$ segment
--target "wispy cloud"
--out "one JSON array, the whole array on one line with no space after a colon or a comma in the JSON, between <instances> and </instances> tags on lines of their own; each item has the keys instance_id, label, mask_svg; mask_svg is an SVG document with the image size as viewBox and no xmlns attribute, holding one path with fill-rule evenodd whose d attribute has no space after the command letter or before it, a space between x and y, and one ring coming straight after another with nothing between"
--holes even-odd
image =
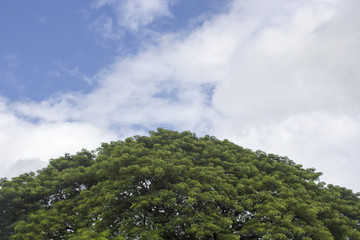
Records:
<instances>
[{"instance_id":1,"label":"wispy cloud","mask_svg":"<svg viewBox=\"0 0 360 240\"><path fill-rule=\"evenodd\" d=\"M52 77L60 77L61 75L58 71L52 70L48 72L48 75Z\"/></svg>"},{"instance_id":2,"label":"wispy cloud","mask_svg":"<svg viewBox=\"0 0 360 240\"><path fill-rule=\"evenodd\" d=\"M71 76L72 77L76 78L85 82L89 85L92 85L93 83L93 78L86 75L82 72L81 72L79 67L77 66L70 68L66 66L62 62L56 61L57 68L62 72L67 74ZM49 76L50 75L54 77L59 77L60 75L61 74L57 71L52 70L52 71L49 72Z\"/></svg>"},{"instance_id":3,"label":"wispy cloud","mask_svg":"<svg viewBox=\"0 0 360 240\"><path fill-rule=\"evenodd\" d=\"M47 20L46 19L45 17L39 17L37 18L40 23L45 24Z\"/></svg>"},{"instance_id":4,"label":"wispy cloud","mask_svg":"<svg viewBox=\"0 0 360 240\"><path fill-rule=\"evenodd\" d=\"M9 68L17 68L19 66L20 62L19 63L19 58L18 54L10 53L8 54L7 54L3 56L2 57L2 58L5 62L5 66Z\"/></svg>"},{"instance_id":5,"label":"wispy cloud","mask_svg":"<svg viewBox=\"0 0 360 240\"><path fill-rule=\"evenodd\" d=\"M347 4L333 0L311 1L260 1L234 1L228 12L213 17L191 32L160 35L155 45L150 44L136 55L119 59L95 76L99 86L88 94L70 93L54 97L44 102L3 103L1 112L3 121L0 125L0 132L4 132L4 144L15 135L20 139L30 139L31 144L22 142L14 143L37 149L47 146L47 152L23 150L21 155L10 151L7 158L14 160L27 158L47 157L49 152L56 153L84 147L93 147L94 142L137 134L145 134L146 130L167 125L175 129L195 131L199 134L210 134L229 139L244 146L286 155L309 168L313 166L325 173L323 180L360 190L356 184L359 180L355 171L360 165L358 158L360 154L356 146L360 143L359 98L358 89L360 70L357 66L357 59L360 54L359 39L356 28L359 17L355 10L359 3L350 0ZM166 8L163 13L149 12L154 17L169 16L169 2L154 1ZM133 30L148 24L153 20L134 20ZM97 2L96 8L116 2L103 0ZM58 140L72 139L67 146L62 141L52 142L55 135ZM16 123L17 128L8 128L9 123ZM27 122L27 118L39 123ZM80 70L75 68L74 75Z\"/></svg>"},{"instance_id":6,"label":"wispy cloud","mask_svg":"<svg viewBox=\"0 0 360 240\"><path fill-rule=\"evenodd\" d=\"M113 19L107 16L101 16L94 21L89 24L89 30L93 32L101 37L101 41L98 41L99 44L105 46L105 41L108 40L120 40L123 35L124 35L124 31L115 24L114 26L113 21Z\"/></svg>"},{"instance_id":7,"label":"wispy cloud","mask_svg":"<svg viewBox=\"0 0 360 240\"><path fill-rule=\"evenodd\" d=\"M13 53L9 53L2 56L1 55L0 62L0 83L4 85L10 86L10 88L15 90L17 92L21 92L23 88L22 84L19 81L17 77L17 71L20 65L20 58L17 54Z\"/></svg>"},{"instance_id":8,"label":"wispy cloud","mask_svg":"<svg viewBox=\"0 0 360 240\"><path fill-rule=\"evenodd\" d=\"M170 6L173 1L169 0L149 0L145 1L139 0L125 0L121 1L103 0L98 0L92 5L96 8L102 7L106 5L110 5L116 9L117 19L117 25L136 32L140 28L146 26L154 21L159 18L166 17L171 17L172 15L169 9Z\"/></svg>"},{"instance_id":9,"label":"wispy cloud","mask_svg":"<svg viewBox=\"0 0 360 240\"><path fill-rule=\"evenodd\" d=\"M151 23L158 18L165 17L170 17L171 15L169 8L171 1L169 0L152 0L148 1L134 0L127 0L123 6L118 6L119 16L119 24L134 31L137 31L139 27L145 26Z\"/></svg>"}]
</instances>

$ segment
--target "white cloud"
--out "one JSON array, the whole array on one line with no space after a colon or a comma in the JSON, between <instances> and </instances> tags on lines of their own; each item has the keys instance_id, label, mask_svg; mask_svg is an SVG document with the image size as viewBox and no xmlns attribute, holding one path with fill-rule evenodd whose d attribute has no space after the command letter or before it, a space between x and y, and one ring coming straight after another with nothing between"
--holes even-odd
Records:
<instances>
[{"instance_id":1,"label":"white cloud","mask_svg":"<svg viewBox=\"0 0 360 240\"><path fill-rule=\"evenodd\" d=\"M89 146L102 139L114 138L111 129L119 137L143 134L146 128L154 129L159 126L170 126L178 130L190 130L202 134L210 134L229 139L244 146L288 156L306 167L315 167L324 173L322 180L360 190L356 184L359 180L355 171L360 165L358 160L360 153L357 147L360 143L359 100L358 96L360 69L356 66L359 53L359 35L355 29L358 18L356 1L343 2L330 0L306 1L235 1L228 12L213 17L192 32L161 35L155 45L150 45L136 55L120 59L95 76L99 87L87 95L71 93L40 102L3 104L3 118L19 127L10 127L2 142L11 142L12 136L26 137L29 141L11 143L17 146L24 145L23 155L16 154L9 150L8 156L14 162L18 159L49 157L39 150L30 152L30 148L39 149L41 145L46 146L48 153L60 153ZM133 30L150 23L152 18L137 19L128 17L134 22ZM154 18L169 15L155 11L147 13ZM106 4L115 4L115 1L97 1L96 8ZM29 123L24 117L38 120L37 124ZM58 143L52 145L51 136L57 136ZM164 6L168 8L169 2L159 2ZM65 144L69 136L71 144ZM63 146L58 149L50 146ZM3 126L4 132L9 127Z\"/></svg>"},{"instance_id":2,"label":"white cloud","mask_svg":"<svg viewBox=\"0 0 360 240\"><path fill-rule=\"evenodd\" d=\"M13 174L26 171L34 170L34 166L28 163L32 163L41 166L41 162L46 162L51 158L55 158L63 155L67 152L72 154L84 148L93 149L99 146L100 142L114 139L114 134L89 123L83 122L41 122L37 123L25 118L27 116L18 114L11 105L3 99L0 99L0 145L2 149L1 165L2 164L1 176L13 177ZM20 162L26 163L20 170L18 167ZM58 114L49 112L48 114Z\"/></svg>"},{"instance_id":3,"label":"white cloud","mask_svg":"<svg viewBox=\"0 0 360 240\"><path fill-rule=\"evenodd\" d=\"M170 0L152 0L148 1L136 0L128 0L124 5L120 7L119 11L122 17L119 20L119 24L128 28L135 31L141 26L145 26L153 22L156 18L163 17L167 17L171 16L169 9Z\"/></svg>"},{"instance_id":4,"label":"white cloud","mask_svg":"<svg viewBox=\"0 0 360 240\"><path fill-rule=\"evenodd\" d=\"M144 27L150 24L159 18L166 17L171 17L170 6L173 2L172 0L149 0L145 1L139 0L124 0L120 1L106 0L97 0L93 5L94 8L98 8L102 7L106 5L110 5L116 9L117 18L117 22L118 26L128 29L135 32L140 28ZM109 20L113 20L108 18L103 27L109 28Z\"/></svg>"},{"instance_id":5,"label":"white cloud","mask_svg":"<svg viewBox=\"0 0 360 240\"><path fill-rule=\"evenodd\" d=\"M7 165L6 164L2 165L2 167L0 171L0 176L6 176L7 178L11 178L30 171L36 172L36 171L45 167L46 167L47 164L48 163L39 159L22 159L15 162L16 163L11 163Z\"/></svg>"},{"instance_id":6,"label":"white cloud","mask_svg":"<svg viewBox=\"0 0 360 240\"><path fill-rule=\"evenodd\" d=\"M89 25L89 29L99 35L100 35L103 40L109 40L107 39L114 40L119 40L124 34L122 30L115 24L114 26L113 21L113 19L109 17L105 16L101 16L94 21ZM100 45L104 45L103 41L99 41Z\"/></svg>"},{"instance_id":7,"label":"white cloud","mask_svg":"<svg viewBox=\"0 0 360 240\"><path fill-rule=\"evenodd\" d=\"M260 149L269 153L274 153L280 155L288 156L296 162L302 164L305 168L314 167L325 174L320 180L330 183L344 185L355 190L359 191L357 170L358 171L360 150L357 146L360 141L360 120L359 116L353 116L345 114L332 114L324 112L309 112L298 115L291 115L278 121L269 121L262 123L255 124L247 122L239 125L239 119L227 119L214 128L216 136L230 139L241 145L255 150Z\"/></svg>"}]
</instances>

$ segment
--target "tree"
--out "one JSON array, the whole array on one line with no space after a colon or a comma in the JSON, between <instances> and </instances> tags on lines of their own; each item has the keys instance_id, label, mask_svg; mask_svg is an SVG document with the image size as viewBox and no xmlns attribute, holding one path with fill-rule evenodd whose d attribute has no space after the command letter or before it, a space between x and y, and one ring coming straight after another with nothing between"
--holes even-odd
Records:
<instances>
[{"instance_id":1,"label":"tree","mask_svg":"<svg viewBox=\"0 0 360 240\"><path fill-rule=\"evenodd\" d=\"M345 188L331 185L327 186L318 180L321 174L312 169L305 169L287 158L258 151L254 152L236 145L226 140L221 141L209 136L199 138L190 132L177 132L159 128L156 132L151 130L149 137L137 136L121 141L105 143L95 152L83 150L75 155L69 155L51 160L47 167L35 173L24 174L9 180L3 178L0 182L0 239L220 239L360 239L360 206L359 195Z\"/></svg>"}]
</instances>

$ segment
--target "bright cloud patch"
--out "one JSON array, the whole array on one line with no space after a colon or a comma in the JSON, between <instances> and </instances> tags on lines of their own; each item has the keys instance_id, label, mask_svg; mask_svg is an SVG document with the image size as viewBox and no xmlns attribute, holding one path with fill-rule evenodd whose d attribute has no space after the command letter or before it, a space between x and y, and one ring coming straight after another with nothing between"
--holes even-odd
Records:
<instances>
[{"instance_id":1,"label":"bright cloud patch","mask_svg":"<svg viewBox=\"0 0 360 240\"><path fill-rule=\"evenodd\" d=\"M115 8L117 17L117 25L136 32L140 27L144 27L151 23L157 19L163 17L169 17L172 15L169 9L169 7L172 1L170 0L149 0L145 1L141 0L126 0L122 1L102 0L98 0L94 5L95 8L99 8L105 5L109 5ZM104 19L106 22L106 32L109 32L109 28L112 28L112 23L110 18Z\"/></svg>"},{"instance_id":2,"label":"bright cloud patch","mask_svg":"<svg viewBox=\"0 0 360 240\"><path fill-rule=\"evenodd\" d=\"M43 119L37 123L27 120L28 115L22 115L7 104L4 100L0 99L0 144L3 156L1 159L1 176L6 176L11 177L16 174L31 170L35 170L45 165L48 159L61 156L65 153L75 153L83 148L94 149L99 146L100 142L114 138L114 135L103 129L89 123L83 122L68 122L64 121L58 122L44 122ZM57 114L51 111L47 114Z\"/></svg>"},{"instance_id":3,"label":"bright cloud patch","mask_svg":"<svg viewBox=\"0 0 360 240\"><path fill-rule=\"evenodd\" d=\"M356 157L360 155L360 151L357 146L360 140L360 122L359 116L340 115L321 112L310 112L298 115L292 115L277 121L269 121L265 123L250 123L248 122L240 124L241 120L236 118L224 121L216 127L216 135L226 138L231 139L241 145L246 146L252 149L260 149L264 151L288 156L305 167L314 167L319 171L323 172L324 175L321 180L332 183L338 184L346 179L346 185L351 188L357 190L358 188L358 180L357 167L359 163Z\"/></svg>"}]
</instances>

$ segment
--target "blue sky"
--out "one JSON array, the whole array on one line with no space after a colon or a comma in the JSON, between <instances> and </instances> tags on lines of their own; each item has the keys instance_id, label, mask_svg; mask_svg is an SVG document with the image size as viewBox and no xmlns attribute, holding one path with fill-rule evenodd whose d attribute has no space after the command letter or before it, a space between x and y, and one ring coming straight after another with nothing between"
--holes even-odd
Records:
<instances>
[{"instance_id":1,"label":"blue sky","mask_svg":"<svg viewBox=\"0 0 360 240\"><path fill-rule=\"evenodd\" d=\"M96 2L82 1L71 1L53 2L41 0L37 1L1 1L0 6L0 50L2 74L1 79L1 95L11 100L29 99L39 101L49 98L52 94L60 92L73 91L89 92L96 84L90 78L117 58L135 54L141 48L143 43L149 41L144 33L130 31L121 25L113 28L112 36L104 36L102 30L95 29L109 19L116 19L116 15L111 4L96 8ZM219 1L195 1L183 0L169 4L172 10L171 15L166 15L148 25L147 29L154 29L158 34L184 30L196 26L194 19L211 14L223 9Z\"/></svg>"},{"instance_id":2,"label":"blue sky","mask_svg":"<svg viewBox=\"0 0 360 240\"><path fill-rule=\"evenodd\" d=\"M358 63L360 52L358 28L358 1L350 0L345 3L338 0L198 0L124 0L30 1L6 0L0 2L0 147L2 154L0 175L10 177L25 171L35 170L45 165L49 159L68 153L75 153L83 148L95 149L103 142L120 139L163 127L180 131L189 130L201 135L210 134L222 139L226 138L245 147L287 156L296 162L325 173L320 180L360 191L358 172L360 155L360 98L358 93L360 74Z\"/></svg>"}]
</instances>

